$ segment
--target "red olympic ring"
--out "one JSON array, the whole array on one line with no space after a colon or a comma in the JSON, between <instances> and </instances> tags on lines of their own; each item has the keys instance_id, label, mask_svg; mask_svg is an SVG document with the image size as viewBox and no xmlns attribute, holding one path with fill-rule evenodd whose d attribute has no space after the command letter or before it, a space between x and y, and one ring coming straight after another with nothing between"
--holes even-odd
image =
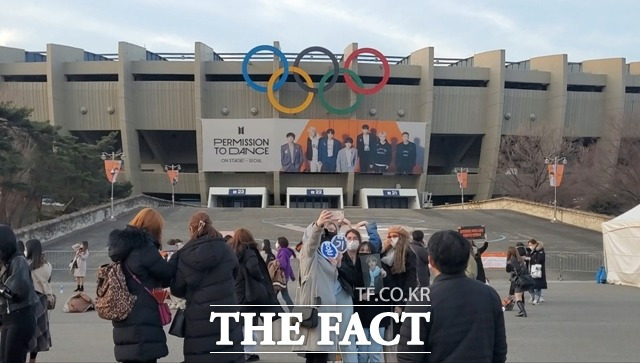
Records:
<instances>
[{"instance_id":1,"label":"red olympic ring","mask_svg":"<svg viewBox=\"0 0 640 363\"><path fill-rule=\"evenodd\" d=\"M356 59L359 54L364 53L369 53L375 55L382 61L383 71L383 76L381 81L375 86L369 89L362 88L357 85L348 73L344 74L345 82L349 88L357 94L370 95L380 91L387 83L390 77L390 67L388 61L384 55L376 49L370 48L360 48L348 56L343 67L348 69L352 61Z\"/></svg>"}]
</instances>

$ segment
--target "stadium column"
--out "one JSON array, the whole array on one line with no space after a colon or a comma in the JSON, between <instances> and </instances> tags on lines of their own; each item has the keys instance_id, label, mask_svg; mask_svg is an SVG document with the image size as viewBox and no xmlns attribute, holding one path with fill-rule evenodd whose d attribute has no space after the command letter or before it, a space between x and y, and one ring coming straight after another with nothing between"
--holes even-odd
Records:
<instances>
[{"instance_id":1,"label":"stadium column","mask_svg":"<svg viewBox=\"0 0 640 363\"><path fill-rule=\"evenodd\" d=\"M474 67L481 67L488 68L490 72L489 80L486 91L485 119L484 134L482 142L479 166L478 184L475 199L480 200L488 199L492 197L494 186L494 181L497 171L499 151L502 133L502 124L504 116L504 92L505 70L505 50L496 50L474 55Z\"/></svg>"},{"instance_id":2,"label":"stadium column","mask_svg":"<svg viewBox=\"0 0 640 363\"><path fill-rule=\"evenodd\" d=\"M344 201L345 206L354 206L355 182L355 172L349 172L347 178L346 182L347 182L345 190L346 198ZM358 49L358 43L351 43L344 49L343 56L340 66L344 66L344 61L354 52ZM358 95L354 91L350 90L349 93L349 106L355 103ZM350 63L350 69L358 75L358 61L357 57ZM350 114L350 119L355 120L357 117L355 111Z\"/></svg>"},{"instance_id":3,"label":"stadium column","mask_svg":"<svg viewBox=\"0 0 640 363\"><path fill-rule=\"evenodd\" d=\"M64 67L65 62L79 62L84 61L84 50L77 48L54 44L47 44L47 57L46 61L47 83L48 105L49 121L51 125L61 126L65 132L70 131L64 127L65 120L68 119L69 112L80 112L78 109L72 110L67 107L66 96L66 86L67 82ZM94 113L98 110L92 110Z\"/></svg>"},{"instance_id":4,"label":"stadium column","mask_svg":"<svg viewBox=\"0 0 640 363\"><path fill-rule=\"evenodd\" d=\"M135 117L139 112L144 112L144 110L136 110L136 104L134 94L136 91L132 71L134 61L145 61L147 52L145 48L132 44L124 42L118 42L118 103L117 112L118 112L123 153L125 157L123 161L126 174L129 176L129 180L133 186L133 194L142 194L140 162L140 153L137 130L136 127L138 123Z\"/></svg>"},{"instance_id":5,"label":"stadium column","mask_svg":"<svg viewBox=\"0 0 640 363\"><path fill-rule=\"evenodd\" d=\"M25 62L26 53L24 49L13 48L0 46L0 63L6 70L7 64L14 64L21 63ZM0 84L4 82L4 78L0 73ZM0 97L4 98L7 94L1 94L0 92Z\"/></svg>"},{"instance_id":6,"label":"stadium column","mask_svg":"<svg viewBox=\"0 0 640 363\"><path fill-rule=\"evenodd\" d=\"M606 85L603 90L604 100L604 105L603 122L600 123L601 126L600 135L597 145L595 157L595 163L601 168L605 168L616 163L618 158L620 144L624 127L623 124L623 117L625 105L626 91L626 62L625 58L613 58L609 59L590 60L582 62L582 72L586 73L603 74L607 76ZM611 181L606 179L601 182L606 183ZM608 173L601 173L603 177Z\"/></svg>"},{"instance_id":7,"label":"stadium column","mask_svg":"<svg viewBox=\"0 0 640 363\"><path fill-rule=\"evenodd\" d=\"M274 205L279 206L281 203L281 188L280 171L273 171L273 185L274 201ZM273 54L273 72L275 72L282 67L282 63L277 54ZM272 113L272 118L276 119L280 118L280 113L275 107L271 107ZM280 90L274 91L274 96L278 103L280 102L279 94ZM279 50L281 49L279 41L274 41L273 46Z\"/></svg>"},{"instance_id":8,"label":"stadium column","mask_svg":"<svg viewBox=\"0 0 640 363\"><path fill-rule=\"evenodd\" d=\"M206 87L206 62L210 61L214 61L214 53L213 49L201 42L195 42L194 70L195 94L194 100L195 104L197 156L199 179L199 188L201 200L201 205L206 206L208 202L209 195L208 194L209 186L207 173L204 170L203 159L204 147L202 133L202 118L212 117L206 111L206 106L209 99Z\"/></svg>"},{"instance_id":9,"label":"stadium column","mask_svg":"<svg viewBox=\"0 0 640 363\"><path fill-rule=\"evenodd\" d=\"M433 115L434 65L434 47L427 47L411 53L410 58L410 64L421 66L419 90L418 113L417 121L425 123L424 147L423 172L420 177L417 188L422 192L427 192L427 176L430 145Z\"/></svg>"},{"instance_id":10,"label":"stadium column","mask_svg":"<svg viewBox=\"0 0 640 363\"><path fill-rule=\"evenodd\" d=\"M546 155L551 155L557 152L557 146L561 145L564 134L567 104L567 93L568 75L567 66L568 56L563 54L540 57L530 59L530 70L550 72L550 82L546 90L547 100L547 118L539 120L539 130L544 138L543 141L543 149Z\"/></svg>"}]
</instances>

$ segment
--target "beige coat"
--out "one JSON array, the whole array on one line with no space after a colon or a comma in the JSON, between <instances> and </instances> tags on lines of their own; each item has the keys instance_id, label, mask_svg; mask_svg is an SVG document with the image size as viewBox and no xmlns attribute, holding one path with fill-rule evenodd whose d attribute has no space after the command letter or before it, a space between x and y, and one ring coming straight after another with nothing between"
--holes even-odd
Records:
<instances>
[{"instance_id":1,"label":"beige coat","mask_svg":"<svg viewBox=\"0 0 640 363\"><path fill-rule=\"evenodd\" d=\"M301 286L299 294L296 298L296 304L301 305L314 305L316 296L320 296L322 305L318 307L318 312L337 312L337 307L328 307L325 305L336 305L335 286L338 276L337 268L335 267L320 254L318 249L321 243L321 237L324 229L317 227L315 222L308 226L302 240L303 244L299 258L299 267L300 265L299 277ZM312 330L301 326L300 333L305 336L305 345L293 347L293 351L326 352L333 352L337 351L337 343L338 338L335 333L331 333L331 341L336 344L319 346L317 342L321 340L320 325ZM329 358L332 359L331 353Z\"/></svg>"},{"instance_id":2,"label":"beige coat","mask_svg":"<svg viewBox=\"0 0 640 363\"><path fill-rule=\"evenodd\" d=\"M75 260L78 266L74 271L73 275L76 277L84 277L86 276L87 268L87 261L89 253L90 252L86 251L83 253L79 253L75 256Z\"/></svg>"},{"instance_id":3,"label":"beige coat","mask_svg":"<svg viewBox=\"0 0 640 363\"><path fill-rule=\"evenodd\" d=\"M467 267L465 271L466 276L470 278L475 279L477 278L477 264L474 257L473 252L469 257L468 263Z\"/></svg>"},{"instance_id":4,"label":"beige coat","mask_svg":"<svg viewBox=\"0 0 640 363\"><path fill-rule=\"evenodd\" d=\"M41 294L46 295L53 295L53 292L49 282L52 274L52 266L49 262L45 262L43 265L36 269L31 271L31 274L34 286L35 291Z\"/></svg>"}]
</instances>

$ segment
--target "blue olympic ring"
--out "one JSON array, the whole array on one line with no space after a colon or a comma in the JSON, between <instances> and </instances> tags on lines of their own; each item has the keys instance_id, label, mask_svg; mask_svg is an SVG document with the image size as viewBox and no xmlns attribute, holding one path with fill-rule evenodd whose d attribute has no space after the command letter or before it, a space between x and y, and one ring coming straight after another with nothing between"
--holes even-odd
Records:
<instances>
[{"instance_id":1,"label":"blue olympic ring","mask_svg":"<svg viewBox=\"0 0 640 363\"><path fill-rule=\"evenodd\" d=\"M278 82L275 83L273 90L275 91L281 88L286 82L289 72L288 60L287 60L285 55L279 49L269 45L260 45L250 50L245 56L242 65L242 73L243 77L249 86L259 92L266 93L268 89L264 86L261 86L255 83L250 77L248 73L248 67L251 57L257 53L261 51L270 51L279 57L282 63L282 67L284 70L283 74Z\"/></svg>"}]
</instances>

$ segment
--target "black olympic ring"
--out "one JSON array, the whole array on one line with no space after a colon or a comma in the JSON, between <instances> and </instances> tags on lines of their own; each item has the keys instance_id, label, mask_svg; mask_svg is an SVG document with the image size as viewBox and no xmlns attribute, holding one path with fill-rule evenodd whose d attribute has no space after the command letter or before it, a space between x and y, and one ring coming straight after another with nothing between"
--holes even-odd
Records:
<instances>
[{"instance_id":1,"label":"black olympic ring","mask_svg":"<svg viewBox=\"0 0 640 363\"><path fill-rule=\"evenodd\" d=\"M332 76L327 85L322 91L327 91L333 87L336 83L339 77L339 72L337 71L340 67L337 59L334 54L327 49L323 47L318 46L314 46L305 49L299 53L294 62L293 67L299 67L301 61L304 56L305 55L312 52L319 52L327 55L333 64L333 68L335 72ZM318 92L318 88L311 88L305 84L297 73L294 73L294 78L297 84L304 90L315 94Z\"/></svg>"}]
</instances>

